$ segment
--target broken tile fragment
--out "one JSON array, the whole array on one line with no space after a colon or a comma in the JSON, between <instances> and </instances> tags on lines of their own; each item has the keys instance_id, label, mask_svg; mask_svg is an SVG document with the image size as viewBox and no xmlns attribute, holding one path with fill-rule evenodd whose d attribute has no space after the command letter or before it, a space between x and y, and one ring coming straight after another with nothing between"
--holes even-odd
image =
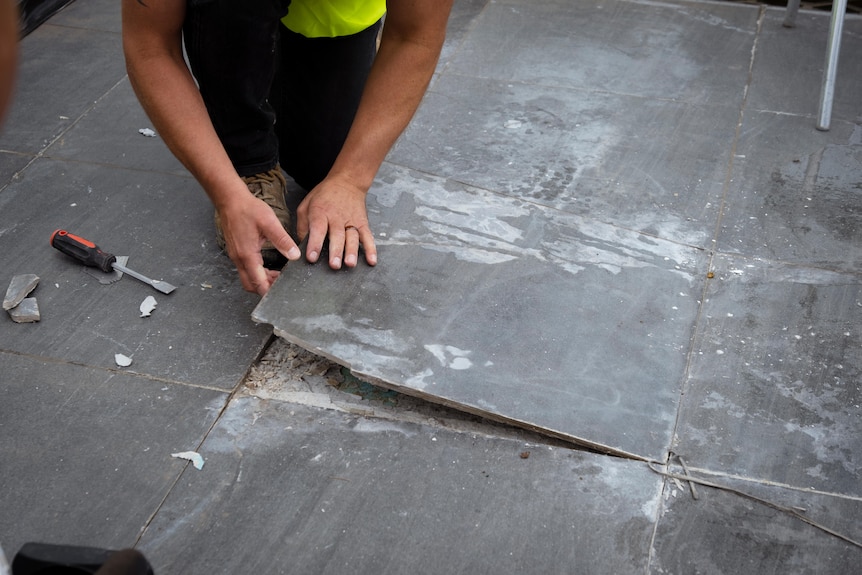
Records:
<instances>
[{"instance_id":1,"label":"broken tile fragment","mask_svg":"<svg viewBox=\"0 0 862 575\"><path fill-rule=\"evenodd\" d=\"M129 367L132 363L132 359L124 354L116 353L115 356L115 363L120 367Z\"/></svg>"},{"instance_id":2,"label":"broken tile fragment","mask_svg":"<svg viewBox=\"0 0 862 575\"><path fill-rule=\"evenodd\" d=\"M20 274L13 277L8 288L4 299L3 306L4 310L11 310L20 304L35 288L38 284L40 278L33 274Z\"/></svg>"},{"instance_id":3,"label":"broken tile fragment","mask_svg":"<svg viewBox=\"0 0 862 575\"><path fill-rule=\"evenodd\" d=\"M152 296L147 296L144 301L140 304L139 309L141 313L141 317L150 317L157 304L156 299Z\"/></svg>"},{"instance_id":4,"label":"broken tile fragment","mask_svg":"<svg viewBox=\"0 0 862 575\"><path fill-rule=\"evenodd\" d=\"M17 306L7 311L15 323L32 323L40 321L40 314L38 304L36 298L24 298Z\"/></svg>"}]
</instances>

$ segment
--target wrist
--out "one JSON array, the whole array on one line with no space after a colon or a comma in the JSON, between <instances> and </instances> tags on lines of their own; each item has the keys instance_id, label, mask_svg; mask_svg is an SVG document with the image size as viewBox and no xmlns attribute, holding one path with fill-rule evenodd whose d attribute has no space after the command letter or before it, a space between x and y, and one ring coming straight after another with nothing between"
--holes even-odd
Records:
<instances>
[{"instance_id":1,"label":"wrist","mask_svg":"<svg viewBox=\"0 0 862 575\"><path fill-rule=\"evenodd\" d=\"M369 178L339 170L333 169L318 186L331 187L346 190L357 195L361 195L364 198L367 194L373 181L374 175Z\"/></svg>"},{"instance_id":2,"label":"wrist","mask_svg":"<svg viewBox=\"0 0 862 575\"><path fill-rule=\"evenodd\" d=\"M233 176L218 180L204 181L200 182L206 193L217 211L224 211L229 210L249 198L253 197L249 192L248 188L241 178L234 173Z\"/></svg>"}]
</instances>

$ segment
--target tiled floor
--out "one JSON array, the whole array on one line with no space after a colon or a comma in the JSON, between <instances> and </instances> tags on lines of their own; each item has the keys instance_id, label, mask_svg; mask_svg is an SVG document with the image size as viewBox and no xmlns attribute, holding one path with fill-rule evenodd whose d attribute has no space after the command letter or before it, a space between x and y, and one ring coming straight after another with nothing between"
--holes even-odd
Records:
<instances>
[{"instance_id":1,"label":"tiled floor","mask_svg":"<svg viewBox=\"0 0 862 575\"><path fill-rule=\"evenodd\" d=\"M421 109L381 170L368 202L382 263L345 272L292 263L264 301L241 291L231 266L212 240L211 208L195 183L158 140L137 132L149 125L127 83L121 52L118 2L78 0L23 40L16 101L0 134L0 283L21 272L38 274L39 324L4 323L0 342L0 544L10 557L27 540L143 550L159 573L851 573L862 559L862 406L862 239L859 226L862 183L862 68L862 18L847 17L831 131L813 129L829 16L803 11L794 30L781 28L782 9L737 3L537 0L458 0L438 72ZM285 346L251 316L283 336L390 388L535 432L499 433L495 425L460 427L443 418L378 417L371 411L252 391L242 386L250 367L277 378L291 366L257 358ZM166 297L129 278L107 286L47 245L50 233L61 226L90 237L106 249L130 256L129 266L179 286ZM192 449L205 457L201 471L170 454ZM680 455L692 475L722 488L682 483ZM150 294L159 300L152 317L141 319L138 304ZM133 357L130 368L115 365L115 352Z\"/></svg>"}]
</instances>

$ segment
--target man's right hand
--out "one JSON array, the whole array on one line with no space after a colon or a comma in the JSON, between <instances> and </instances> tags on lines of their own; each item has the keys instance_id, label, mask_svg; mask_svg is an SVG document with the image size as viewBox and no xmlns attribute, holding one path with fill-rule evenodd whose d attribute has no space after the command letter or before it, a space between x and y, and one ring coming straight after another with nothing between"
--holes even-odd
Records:
<instances>
[{"instance_id":1,"label":"man's right hand","mask_svg":"<svg viewBox=\"0 0 862 575\"><path fill-rule=\"evenodd\" d=\"M236 266L243 289L264 296L280 273L278 271L265 269L260 249L268 239L289 261L297 261L301 256L300 249L284 229L272 210L266 203L246 192L232 196L230 202L218 208L222 229L224 233L227 253Z\"/></svg>"},{"instance_id":2,"label":"man's right hand","mask_svg":"<svg viewBox=\"0 0 862 575\"><path fill-rule=\"evenodd\" d=\"M123 0L122 15L124 52L130 81L142 105L162 138L174 154L192 173L218 209L226 242L226 250L237 268L244 289L264 295L279 274L264 268L260 249L267 238L289 261L300 258L300 250L284 230L270 207L252 195L236 171L216 134L199 91L183 56L182 30L187 3L175 0L148 0L144 3L134 0Z\"/></svg>"}]
</instances>

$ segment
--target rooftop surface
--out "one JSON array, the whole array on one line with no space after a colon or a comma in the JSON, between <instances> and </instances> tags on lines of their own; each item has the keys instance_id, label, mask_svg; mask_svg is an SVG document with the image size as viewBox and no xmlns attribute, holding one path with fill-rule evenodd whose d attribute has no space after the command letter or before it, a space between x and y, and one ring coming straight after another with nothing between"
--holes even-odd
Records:
<instances>
[{"instance_id":1,"label":"rooftop surface","mask_svg":"<svg viewBox=\"0 0 862 575\"><path fill-rule=\"evenodd\" d=\"M231 263L215 245L211 204L160 139L139 132L151 126L130 88L122 57L118 1L75 1L23 39L15 99L0 137L0 286L20 274L38 275L39 323L2 322L0 348L0 543L8 558L29 541L142 550L159 575L227 573L852 573L862 561L862 70L862 17L846 18L831 130L814 129L829 20L829 13L801 11L794 29L782 27L784 9L744 3L532 0L457 0L437 74L414 121L387 158L368 197L369 213L379 244L381 264L345 272L291 263L264 300L242 291ZM129 259L128 267L178 286L166 296L129 277L113 282L50 248L48 238L63 227ZM144 318L139 305L152 294L158 306ZM199 453L201 469L176 454Z\"/></svg>"}]
</instances>

